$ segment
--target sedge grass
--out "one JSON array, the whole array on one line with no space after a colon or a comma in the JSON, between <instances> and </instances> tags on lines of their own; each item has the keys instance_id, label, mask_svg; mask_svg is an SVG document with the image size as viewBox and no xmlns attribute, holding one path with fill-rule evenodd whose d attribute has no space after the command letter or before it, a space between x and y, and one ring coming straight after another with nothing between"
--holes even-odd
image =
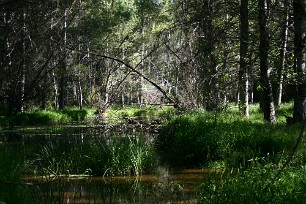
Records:
<instances>
[{"instance_id":1,"label":"sedge grass","mask_svg":"<svg viewBox=\"0 0 306 204\"><path fill-rule=\"evenodd\" d=\"M145 142L143 135L135 136L113 134L111 137L97 137L99 138L90 137L82 142L70 139L53 141L41 145L40 149L32 160L36 161L33 166L28 168L35 169L35 174L56 176L63 175L79 175L88 174L104 176L129 175L139 175L145 172L153 171L158 164L157 155L152 145Z\"/></svg>"},{"instance_id":2,"label":"sedge grass","mask_svg":"<svg viewBox=\"0 0 306 204\"><path fill-rule=\"evenodd\" d=\"M202 185L201 195L201 199L200 203L205 203L209 204L216 203L229 203L233 204L246 203L268 203L272 204L285 203L305 203L306 195L306 170L305 166L294 167L290 167L286 169L272 185L268 183L272 180L279 169L279 164L266 163L265 165L253 163L251 167L245 170L238 172L225 174L220 180L213 180L204 181Z\"/></svg>"},{"instance_id":3,"label":"sedge grass","mask_svg":"<svg viewBox=\"0 0 306 204\"><path fill-rule=\"evenodd\" d=\"M157 106L147 106L143 107L135 106L127 106L123 107L113 106L106 111L105 116L108 121L114 122L117 123L122 121L120 121L122 117L122 116L131 117L137 117L142 119L149 120L167 119L176 114L176 112L177 112L173 106L165 106L161 107Z\"/></svg>"},{"instance_id":4,"label":"sedge grass","mask_svg":"<svg viewBox=\"0 0 306 204\"><path fill-rule=\"evenodd\" d=\"M244 118L237 109L232 109L219 113L216 117L216 113L203 111L192 111L175 117L159 130L159 134L155 143L156 147L162 156L164 162L169 163L175 166L207 166L212 162L223 163L230 167L235 167L240 166L248 160L258 157L258 158L266 156L267 154L272 155L276 161L278 156L283 151L287 152L291 150L296 140L299 130L299 125L287 126L282 119L276 124L270 124L263 122L263 116L259 111L257 106L251 106L253 120Z\"/></svg>"},{"instance_id":5,"label":"sedge grass","mask_svg":"<svg viewBox=\"0 0 306 204\"><path fill-rule=\"evenodd\" d=\"M22 113L18 113L17 115L11 116L0 115L0 126L4 127L23 126L34 126L49 125L60 124L77 121L83 121L90 117L93 117L94 113L94 109L83 109L81 110L77 108L73 107L69 107L63 110L56 110L52 109L44 110L36 109L28 110Z\"/></svg>"}]
</instances>

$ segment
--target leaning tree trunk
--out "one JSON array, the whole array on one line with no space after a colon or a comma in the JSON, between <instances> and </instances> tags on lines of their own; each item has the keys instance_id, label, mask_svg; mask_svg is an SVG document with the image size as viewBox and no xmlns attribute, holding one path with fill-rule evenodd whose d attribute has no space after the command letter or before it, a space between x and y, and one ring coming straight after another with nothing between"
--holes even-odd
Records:
<instances>
[{"instance_id":1,"label":"leaning tree trunk","mask_svg":"<svg viewBox=\"0 0 306 204\"><path fill-rule=\"evenodd\" d=\"M306 18L305 4L305 0L293 0L294 20L294 35L295 33L294 42L294 54L295 58L294 61L294 65L295 71L299 77L297 80L295 100L294 101L294 109L293 118L294 122L298 122L302 121L306 119L306 79L305 75L306 67L306 59L305 44L306 38L305 34Z\"/></svg>"},{"instance_id":2,"label":"leaning tree trunk","mask_svg":"<svg viewBox=\"0 0 306 204\"><path fill-rule=\"evenodd\" d=\"M249 63L248 56L248 43L249 35L248 14L248 0L241 0L240 11L240 59L239 80L239 107L240 111L244 113L247 118L249 118L249 99L248 95L249 83L249 76L248 61Z\"/></svg>"},{"instance_id":3,"label":"leaning tree trunk","mask_svg":"<svg viewBox=\"0 0 306 204\"><path fill-rule=\"evenodd\" d=\"M260 80L262 88L261 109L263 110L264 114L264 119L268 122L275 123L276 121L274 102L272 89L272 85L270 80L269 73L268 53L269 49L269 36L267 28L267 22L269 14L268 0L259 0L259 17L260 41L260 46L259 50L260 54Z\"/></svg>"}]
</instances>

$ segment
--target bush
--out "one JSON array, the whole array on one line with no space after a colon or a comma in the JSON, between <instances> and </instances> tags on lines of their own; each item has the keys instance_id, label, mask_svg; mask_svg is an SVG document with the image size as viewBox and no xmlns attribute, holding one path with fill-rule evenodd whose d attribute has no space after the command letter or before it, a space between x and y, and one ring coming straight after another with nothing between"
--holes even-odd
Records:
<instances>
[{"instance_id":1,"label":"bush","mask_svg":"<svg viewBox=\"0 0 306 204\"><path fill-rule=\"evenodd\" d=\"M81 121L85 120L88 115L88 111L85 109L79 110L81 109L75 108L67 108L65 109L61 112L65 114L73 121Z\"/></svg>"},{"instance_id":2,"label":"bush","mask_svg":"<svg viewBox=\"0 0 306 204\"><path fill-rule=\"evenodd\" d=\"M213 113L203 111L191 112L175 117L162 127L159 131L155 144L164 161L175 166L206 166L211 162L215 162L220 161L231 167L239 167L248 160L258 157L264 157L269 154L273 159L277 160L277 155L292 148L299 133L298 125L288 127L283 123L279 123L275 125L256 121L252 122L245 119L231 110L230 112L219 113L217 116Z\"/></svg>"},{"instance_id":3,"label":"bush","mask_svg":"<svg viewBox=\"0 0 306 204\"><path fill-rule=\"evenodd\" d=\"M279 169L280 168L276 165L268 163L263 166L256 164L244 171L237 173L228 173L227 175L223 175L221 180L209 180L202 184L201 197L201 203L221 203L219 204L226 203L236 204L243 203L268 203L272 204L285 203L305 203L306 195L306 169L304 165L297 168L292 168L287 169L270 185Z\"/></svg>"}]
</instances>

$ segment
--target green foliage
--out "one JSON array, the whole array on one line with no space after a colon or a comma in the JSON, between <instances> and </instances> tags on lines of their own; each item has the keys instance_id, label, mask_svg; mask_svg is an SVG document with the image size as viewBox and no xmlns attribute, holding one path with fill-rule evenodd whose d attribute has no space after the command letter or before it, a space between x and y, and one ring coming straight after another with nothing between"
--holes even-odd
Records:
<instances>
[{"instance_id":1,"label":"green foliage","mask_svg":"<svg viewBox=\"0 0 306 204\"><path fill-rule=\"evenodd\" d=\"M236 173L227 173L222 176L221 180L208 180L202 184L201 197L201 203L233 203L231 204L240 203L269 203L273 204L282 203L305 203L306 193L306 169L304 165L299 167L286 169L274 183L270 185L270 183L274 178L279 169L279 166L268 163L263 166L256 163L248 169L244 171Z\"/></svg>"},{"instance_id":2,"label":"green foliage","mask_svg":"<svg viewBox=\"0 0 306 204\"><path fill-rule=\"evenodd\" d=\"M166 160L166 161L171 163L175 165L183 166L187 165L200 164L207 159L217 159L215 154L217 146L216 146L218 138L208 134L213 134L214 130L213 125L206 125L208 124L212 124L214 119L213 116L208 113L198 113L193 112L188 114L178 116L170 121L167 125L160 129L159 134L157 138L156 145L157 149L161 151L161 153Z\"/></svg>"},{"instance_id":3,"label":"green foliage","mask_svg":"<svg viewBox=\"0 0 306 204\"><path fill-rule=\"evenodd\" d=\"M84 109L81 110L77 108L67 108L63 110L62 113L67 115L72 121L81 121L85 120L88 115L88 110Z\"/></svg>"},{"instance_id":4,"label":"green foliage","mask_svg":"<svg viewBox=\"0 0 306 204\"><path fill-rule=\"evenodd\" d=\"M5 145L0 143L0 150L1 148L0 155L0 201L4 201L7 203L22 203L22 198L25 198L25 196L21 190L21 186L17 185L21 182L20 181L23 169L24 158L22 154L22 146L17 144Z\"/></svg>"},{"instance_id":5,"label":"green foliage","mask_svg":"<svg viewBox=\"0 0 306 204\"><path fill-rule=\"evenodd\" d=\"M275 125L264 123L260 120L249 121L245 119L235 110L231 110L220 113L201 111L191 112L175 117L159 130L159 134L156 140L156 147L159 151L166 162L176 166L197 165L207 165L211 162L224 161L226 166L237 167L247 163L247 161L253 158L260 158L268 155L277 161L278 154L290 150L293 146L299 131L297 126L287 126L283 123L279 123ZM263 117L258 112L253 117ZM251 109L251 112L256 111Z\"/></svg>"},{"instance_id":6,"label":"green foliage","mask_svg":"<svg viewBox=\"0 0 306 204\"><path fill-rule=\"evenodd\" d=\"M69 121L69 119L66 114L62 114L59 112L50 110L44 111L37 111L33 110L35 111L31 111L18 114L17 115L13 117L13 122L14 120L15 125L19 126L34 125L45 125L52 124Z\"/></svg>"},{"instance_id":7,"label":"green foliage","mask_svg":"<svg viewBox=\"0 0 306 204\"><path fill-rule=\"evenodd\" d=\"M91 169L94 174L106 175L110 176L119 175L139 175L143 172L149 172L153 170L157 167L158 162L156 153L152 147L145 144L144 143L141 138L142 137L138 138L126 136L120 136L122 137L115 136L113 140L108 144L105 142L101 141L91 144L89 149L85 154L85 161L87 168Z\"/></svg>"},{"instance_id":8,"label":"green foliage","mask_svg":"<svg viewBox=\"0 0 306 204\"><path fill-rule=\"evenodd\" d=\"M139 175L146 171L153 171L156 167L158 163L157 156L152 146L144 143L141 135L138 137L121 135L123 136L114 135L111 139L106 139L103 137L94 139L90 139L80 143L80 141L61 141L49 142L41 146L41 150L36 154L36 158L32 159L39 162L30 168L34 169L39 174L53 175L54 176L76 174L88 174L113 176L118 175Z\"/></svg>"},{"instance_id":9,"label":"green foliage","mask_svg":"<svg viewBox=\"0 0 306 204\"><path fill-rule=\"evenodd\" d=\"M19 113L15 116L0 116L0 126L6 127L11 126L29 126L46 125L50 125L75 121L82 121L87 120L85 119L94 115L94 113L93 109L84 109L80 110L80 109L74 107L70 107L63 110L64 111L55 110L49 109L51 110L40 110L36 109L27 111L22 113Z\"/></svg>"},{"instance_id":10,"label":"green foliage","mask_svg":"<svg viewBox=\"0 0 306 204\"><path fill-rule=\"evenodd\" d=\"M122 116L131 117L138 117L142 119L151 120L156 120L161 119L161 120L169 118L174 115L175 115L177 111L175 110L173 106L165 106L161 107L157 106L148 106L141 108L137 106L128 106L124 107L118 106L113 106L113 107L107 110L105 115L107 119L107 120L111 121L118 122L118 119L122 118Z\"/></svg>"}]
</instances>

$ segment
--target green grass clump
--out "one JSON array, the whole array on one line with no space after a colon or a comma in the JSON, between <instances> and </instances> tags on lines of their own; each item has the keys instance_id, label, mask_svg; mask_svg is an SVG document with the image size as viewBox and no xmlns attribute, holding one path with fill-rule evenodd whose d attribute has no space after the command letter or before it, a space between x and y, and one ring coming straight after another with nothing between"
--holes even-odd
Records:
<instances>
[{"instance_id":1,"label":"green grass clump","mask_svg":"<svg viewBox=\"0 0 306 204\"><path fill-rule=\"evenodd\" d=\"M37 158L32 158L33 161L40 161L31 167L38 174L53 175L86 174L114 176L119 175L139 175L145 172L149 172L154 170L158 163L157 155L152 145L147 144L144 142L143 135L138 137L121 135L123 136L114 135L111 140L104 137L89 139L83 142L77 141L54 141L41 145L40 151L35 154Z\"/></svg>"},{"instance_id":2,"label":"green grass clump","mask_svg":"<svg viewBox=\"0 0 306 204\"><path fill-rule=\"evenodd\" d=\"M93 109L81 109L73 107L69 108L67 108L62 111L62 113L67 115L72 121L84 121L90 114L91 116L95 113L93 113Z\"/></svg>"},{"instance_id":3,"label":"green grass clump","mask_svg":"<svg viewBox=\"0 0 306 204\"><path fill-rule=\"evenodd\" d=\"M230 167L237 167L241 165L247 164L249 159L265 157L269 154L273 159L278 160L278 155L284 151L289 151L293 146L299 133L298 125L292 126L287 126L283 123L273 124L264 123L263 120L248 120L244 118L235 110L229 110L229 111L218 113L202 111L194 111L175 117L159 130L159 134L156 140L156 147L159 151L164 161L175 166L205 166L215 162L221 162ZM252 117L261 118L262 114L257 111Z\"/></svg>"},{"instance_id":4,"label":"green grass clump","mask_svg":"<svg viewBox=\"0 0 306 204\"><path fill-rule=\"evenodd\" d=\"M122 107L114 106L112 107L106 111L105 115L108 120L118 122L123 117L121 116L132 117L136 117L147 120L152 120L163 119L168 118L176 114L176 109L172 106L165 106L161 107L157 106L148 106L144 107L134 106L130 106Z\"/></svg>"},{"instance_id":5,"label":"green grass clump","mask_svg":"<svg viewBox=\"0 0 306 204\"><path fill-rule=\"evenodd\" d=\"M214 203L229 203L233 204L248 203L269 203L273 204L284 203L305 203L306 195L306 166L292 167L287 169L275 180L274 178L278 171L280 166L270 163L264 165L258 164L254 164L249 169L236 173L227 173L219 180L209 179L208 181L204 181L202 185L201 196L201 203L213 204Z\"/></svg>"},{"instance_id":6,"label":"green grass clump","mask_svg":"<svg viewBox=\"0 0 306 204\"><path fill-rule=\"evenodd\" d=\"M83 121L90 117L94 115L94 113L93 109L83 109L81 110L77 108L72 107L61 110L52 110L54 109L47 110L43 110L35 109L26 111L22 113L18 113L17 115L13 116L0 116L0 126L4 127L13 126L28 126L47 125L51 125L76 121Z\"/></svg>"},{"instance_id":7,"label":"green grass clump","mask_svg":"<svg viewBox=\"0 0 306 204\"><path fill-rule=\"evenodd\" d=\"M70 119L66 115L61 113L57 111L49 110L44 111L38 110L33 110L35 111L30 111L22 113L17 114L16 116L12 116L11 120L13 124L11 125L16 126L26 126L45 125L50 125L58 123L68 122L69 120Z\"/></svg>"},{"instance_id":8,"label":"green grass clump","mask_svg":"<svg viewBox=\"0 0 306 204\"><path fill-rule=\"evenodd\" d=\"M121 138L117 137L109 144L100 141L96 143L91 144L89 151L85 155L85 161L87 168L92 170L93 174L100 175L114 176L117 175L139 175L145 172L150 172L156 168L158 163L157 156L152 146L145 145L144 143L134 138L127 137Z\"/></svg>"}]
</instances>

